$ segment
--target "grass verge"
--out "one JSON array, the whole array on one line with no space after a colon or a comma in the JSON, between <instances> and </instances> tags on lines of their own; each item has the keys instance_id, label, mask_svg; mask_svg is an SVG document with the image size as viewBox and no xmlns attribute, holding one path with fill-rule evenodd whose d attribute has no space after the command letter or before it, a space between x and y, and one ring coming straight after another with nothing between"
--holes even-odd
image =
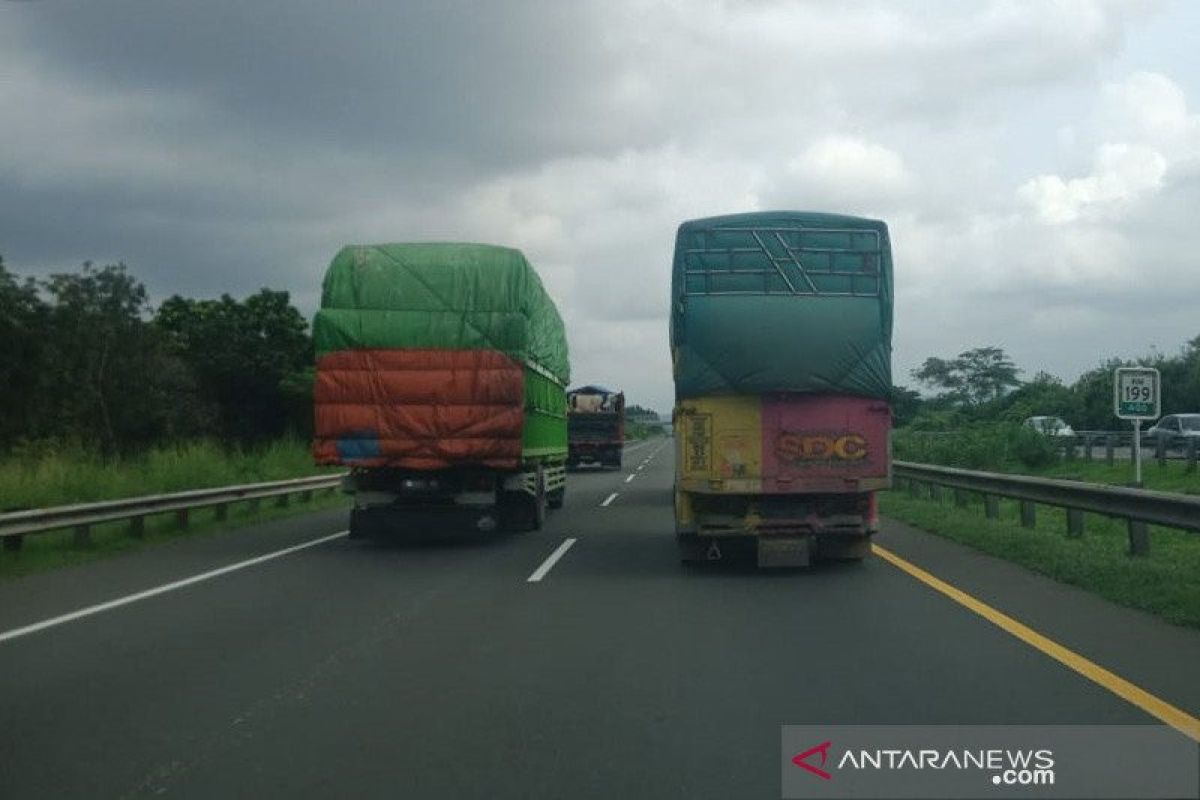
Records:
<instances>
[{"instance_id":1,"label":"grass verge","mask_svg":"<svg viewBox=\"0 0 1200 800\"><path fill-rule=\"evenodd\" d=\"M1200 536L1168 528L1150 526L1151 551L1149 557L1129 557L1126 523L1098 515L1085 514L1085 534L1080 538L1067 538L1065 511L1038 505L1036 528L1021 527L1017 501L1000 500L1000 519L986 519L981 499L971 495L967 506L959 508L949 499L953 494L944 490L945 501L911 497L902 489L881 493L881 514L1008 560L1062 582L1086 589L1114 602L1152 613L1172 623L1200 629Z\"/></svg>"},{"instance_id":2,"label":"grass verge","mask_svg":"<svg viewBox=\"0 0 1200 800\"><path fill-rule=\"evenodd\" d=\"M1021 474L1029 474L1043 477L1064 478L1089 482L1123 486L1132 485L1134 474L1132 463L1119 463L1110 466L1104 462L1076 460L1063 460L1059 463L1033 470L1016 470ZM1157 461L1145 460L1142 466L1143 488L1160 491L1200 495L1200 471L1187 472L1186 461L1167 461L1165 465L1160 466Z\"/></svg>"},{"instance_id":3,"label":"grass verge","mask_svg":"<svg viewBox=\"0 0 1200 800\"><path fill-rule=\"evenodd\" d=\"M12 454L0 461L0 511L10 511L283 479L339 471L314 467L307 442L287 439L253 450L230 450L211 442L197 442L152 450L135 457L107 460L78 448L40 444ZM224 530L318 509L348 506L348 498L339 492L317 492L311 501L302 502L297 494L290 497L288 507L277 507L275 498L266 498L256 505L248 501L230 505L226 521L215 521L213 509L196 509L188 529L177 528L174 513L147 517L143 537L131 537L127 521L93 526L89 546L75 546L73 530L25 536L20 550L0 549L0 580L103 558L188 535Z\"/></svg>"},{"instance_id":4,"label":"grass verge","mask_svg":"<svg viewBox=\"0 0 1200 800\"><path fill-rule=\"evenodd\" d=\"M106 459L84 449L40 444L12 453L0 461L0 511L38 508L263 481L277 480L320 474L331 470L314 466L308 443L293 439L284 439L256 449L227 449L214 442L202 441L155 449L133 457Z\"/></svg>"}]
</instances>

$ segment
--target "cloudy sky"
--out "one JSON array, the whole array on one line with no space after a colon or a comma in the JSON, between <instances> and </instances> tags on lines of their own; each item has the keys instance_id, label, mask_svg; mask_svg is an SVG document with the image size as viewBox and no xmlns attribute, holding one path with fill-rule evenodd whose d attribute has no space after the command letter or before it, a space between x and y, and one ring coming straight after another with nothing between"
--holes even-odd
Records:
<instances>
[{"instance_id":1,"label":"cloudy sky","mask_svg":"<svg viewBox=\"0 0 1200 800\"><path fill-rule=\"evenodd\" d=\"M311 2L307 0L0 1L0 253L11 268L28 275L73 268L82 260L126 262L158 300L176 291L197 297L283 287L311 314L327 260L345 242L472 240L520 246L536 265L568 322L575 379L624 387L631 400L669 409L671 394L666 318L674 228L684 219L725 212L779 208L838 211L880 217L892 227L897 289L895 360L898 383L925 358L988 344L1004 347L1028 375L1043 369L1070 380L1105 357L1174 351L1200 332L1200 7L1189 0L1087 0L860 2L553 0L542 2Z\"/></svg>"}]
</instances>

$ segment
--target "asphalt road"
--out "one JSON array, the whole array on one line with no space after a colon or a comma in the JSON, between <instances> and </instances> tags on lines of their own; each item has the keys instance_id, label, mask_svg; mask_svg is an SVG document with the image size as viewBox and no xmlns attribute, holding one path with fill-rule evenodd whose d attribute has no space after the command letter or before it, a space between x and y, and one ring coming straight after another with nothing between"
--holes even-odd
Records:
<instances>
[{"instance_id":1,"label":"asphalt road","mask_svg":"<svg viewBox=\"0 0 1200 800\"><path fill-rule=\"evenodd\" d=\"M811 723L1145 723L1157 720L879 558L803 571L763 573L735 564L681 567L671 537L671 450L656 441L628 453L626 471L571 474L566 505L537 533L455 545L389 546L336 538L132 602L22 634L25 626L344 531L344 512L323 512L223 534L199 536L98 563L0 584L0 797L537 797L779 797L780 725ZM1189 712L1200 712L1194 665L1200 662L1200 637L902 526L888 524L880 544Z\"/></svg>"}]
</instances>

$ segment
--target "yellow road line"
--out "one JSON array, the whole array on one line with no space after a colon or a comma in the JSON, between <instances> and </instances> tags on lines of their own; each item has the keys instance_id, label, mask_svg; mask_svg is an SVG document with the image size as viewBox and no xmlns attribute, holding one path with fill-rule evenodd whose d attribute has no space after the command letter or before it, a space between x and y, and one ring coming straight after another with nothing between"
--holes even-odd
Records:
<instances>
[{"instance_id":1,"label":"yellow road line","mask_svg":"<svg viewBox=\"0 0 1200 800\"><path fill-rule=\"evenodd\" d=\"M1033 647L1194 740L1200 743L1200 720L1025 625L884 548L874 543L871 548L876 555Z\"/></svg>"}]
</instances>

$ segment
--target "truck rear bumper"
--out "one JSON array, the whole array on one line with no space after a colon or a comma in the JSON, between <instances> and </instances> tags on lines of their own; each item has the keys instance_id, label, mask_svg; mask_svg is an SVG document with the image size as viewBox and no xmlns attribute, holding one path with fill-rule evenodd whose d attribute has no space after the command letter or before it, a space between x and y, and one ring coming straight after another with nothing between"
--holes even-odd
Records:
<instances>
[{"instance_id":1,"label":"truck rear bumper","mask_svg":"<svg viewBox=\"0 0 1200 800\"><path fill-rule=\"evenodd\" d=\"M726 553L754 549L759 566L803 566L816 559L860 559L870 552L870 537L878 529L873 494L850 495L734 496L717 497L686 492L676 492L676 532L686 560L721 560Z\"/></svg>"},{"instance_id":2,"label":"truck rear bumper","mask_svg":"<svg viewBox=\"0 0 1200 800\"><path fill-rule=\"evenodd\" d=\"M759 568L784 567L804 567L815 561L860 560L870 554L870 533L835 534L768 535L744 532L740 535L726 535L718 536L681 534L677 538L682 560L686 562L717 561L753 555Z\"/></svg>"}]
</instances>

